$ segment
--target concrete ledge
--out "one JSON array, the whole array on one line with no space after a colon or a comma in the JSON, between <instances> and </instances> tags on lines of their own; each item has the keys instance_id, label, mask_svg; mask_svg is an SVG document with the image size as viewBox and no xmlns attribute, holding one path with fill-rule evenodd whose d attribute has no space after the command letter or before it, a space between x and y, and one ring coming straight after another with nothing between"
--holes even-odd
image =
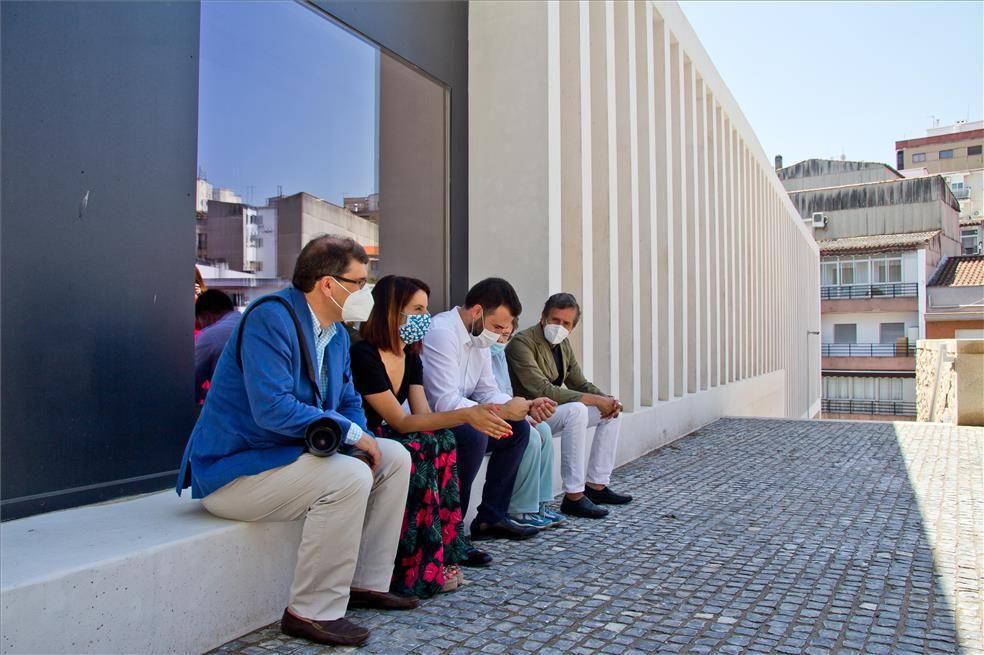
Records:
<instances>
[{"instance_id":1,"label":"concrete ledge","mask_svg":"<svg viewBox=\"0 0 984 655\"><path fill-rule=\"evenodd\" d=\"M214 518L187 496L179 498L169 491L138 498L42 515L0 524L0 653L201 653L276 620L286 605L302 522L248 524ZM778 372L648 406L625 415L616 461L620 466L723 416L783 416L785 375ZM480 498L485 476L484 464L474 484L469 521ZM560 491L560 440L555 438L554 490Z\"/></svg>"},{"instance_id":2,"label":"concrete ledge","mask_svg":"<svg viewBox=\"0 0 984 655\"><path fill-rule=\"evenodd\" d=\"M3 554L0 570L0 652L9 653L199 653L276 619L286 604L302 522L249 524L222 520L205 513L198 501L176 496L172 491L119 502L52 513L0 525L0 548Z\"/></svg>"}]
</instances>

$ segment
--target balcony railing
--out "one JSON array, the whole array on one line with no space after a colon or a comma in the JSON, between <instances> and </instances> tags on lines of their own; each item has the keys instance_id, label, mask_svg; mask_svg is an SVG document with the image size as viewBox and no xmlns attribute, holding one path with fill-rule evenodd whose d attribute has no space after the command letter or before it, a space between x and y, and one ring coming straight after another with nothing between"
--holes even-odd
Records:
<instances>
[{"instance_id":1,"label":"balcony railing","mask_svg":"<svg viewBox=\"0 0 984 655\"><path fill-rule=\"evenodd\" d=\"M880 298L913 297L918 296L918 283L883 283L879 284L867 284L836 286L821 286L821 300Z\"/></svg>"},{"instance_id":2,"label":"balcony railing","mask_svg":"<svg viewBox=\"0 0 984 655\"><path fill-rule=\"evenodd\" d=\"M876 400L860 400L822 399L821 404L822 411L826 412L844 414L859 414L889 416L916 416L916 404L912 402Z\"/></svg>"},{"instance_id":3,"label":"balcony railing","mask_svg":"<svg viewBox=\"0 0 984 655\"><path fill-rule=\"evenodd\" d=\"M889 343L885 344L877 343L822 343L821 348L821 357L911 357L916 355L916 346L911 343Z\"/></svg>"}]
</instances>

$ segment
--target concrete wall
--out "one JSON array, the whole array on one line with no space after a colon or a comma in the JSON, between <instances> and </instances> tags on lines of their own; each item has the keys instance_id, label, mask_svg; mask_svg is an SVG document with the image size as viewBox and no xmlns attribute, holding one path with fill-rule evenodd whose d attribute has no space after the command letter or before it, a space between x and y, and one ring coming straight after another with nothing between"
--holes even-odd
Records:
<instances>
[{"instance_id":1,"label":"concrete wall","mask_svg":"<svg viewBox=\"0 0 984 655\"><path fill-rule=\"evenodd\" d=\"M313 238L326 233L353 238L364 246L378 246L378 225L359 217L344 209L306 193L299 193L294 195L277 199L277 219L278 235L277 252L278 274L281 278L290 279L297 256L305 244Z\"/></svg>"},{"instance_id":2,"label":"concrete wall","mask_svg":"<svg viewBox=\"0 0 984 655\"><path fill-rule=\"evenodd\" d=\"M794 191L899 179L900 175L884 164L867 162L810 159L782 169L777 173L786 191Z\"/></svg>"},{"instance_id":3,"label":"concrete wall","mask_svg":"<svg viewBox=\"0 0 984 655\"><path fill-rule=\"evenodd\" d=\"M827 228L816 230L816 240L827 240L848 237L918 232L943 229L948 240L959 242L959 226L958 211L938 201L928 202L842 209L812 209L817 206L805 203L800 205L804 214L810 217L810 211L823 211L828 219Z\"/></svg>"},{"instance_id":4,"label":"concrete wall","mask_svg":"<svg viewBox=\"0 0 984 655\"><path fill-rule=\"evenodd\" d=\"M939 340L919 340L918 345L916 371L917 415L919 421L984 426L984 340Z\"/></svg>"},{"instance_id":5,"label":"concrete wall","mask_svg":"<svg viewBox=\"0 0 984 655\"><path fill-rule=\"evenodd\" d=\"M857 338L856 343L880 343L880 324L885 323L905 323L906 335L908 335L909 328L918 327L918 315L916 311L910 312L888 312L868 313L864 312L852 313L823 314L821 331L823 343L834 343L834 324L855 324L857 328Z\"/></svg>"},{"instance_id":6,"label":"concrete wall","mask_svg":"<svg viewBox=\"0 0 984 655\"><path fill-rule=\"evenodd\" d=\"M626 422L627 441L653 445L653 433L681 434L697 426L695 411L707 397L723 399L709 405L708 420L727 407L741 407L754 386L735 383L780 374L782 402L764 408L770 415L813 416L819 404L819 340L806 331L819 329L819 253L751 129L676 3L474 2L469 7L470 281L501 274L514 282L525 306L523 325L535 322L546 296L562 290L577 295L585 317L571 338L589 378L622 400L630 412ZM689 408L667 425L670 405Z\"/></svg>"},{"instance_id":7,"label":"concrete wall","mask_svg":"<svg viewBox=\"0 0 984 655\"><path fill-rule=\"evenodd\" d=\"M958 333L962 331L980 331L984 330L984 318L974 320L949 320L927 321L927 339L933 340L938 339L950 339L961 338Z\"/></svg>"},{"instance_id":8,"label":"concrete wall","mask_svg":"<svg viewBox=\"0 0 984 655\"><path fill-rule=\"evenodd\" d=\"M928 287L928 307L929 311L946 308L952 309L964 307L972 311L984 312L984 286L963 286L961 287Z\"/></svg>"},{"instance_id":9,"label":"concrete wall","mask_svg":"<svg viewBox=\"0 0 984 655\"><path fill-rule=\"evenodd\" d=\"M206 255L209 260L215 262L226 262L229 268L236 271L244 271L244 231L246 227L244 223L244 206L237 203L228 203L214 200L208 202L209 211L203 227L203 231L207 238L206 247Z\"/></svg>"}]
</instances>

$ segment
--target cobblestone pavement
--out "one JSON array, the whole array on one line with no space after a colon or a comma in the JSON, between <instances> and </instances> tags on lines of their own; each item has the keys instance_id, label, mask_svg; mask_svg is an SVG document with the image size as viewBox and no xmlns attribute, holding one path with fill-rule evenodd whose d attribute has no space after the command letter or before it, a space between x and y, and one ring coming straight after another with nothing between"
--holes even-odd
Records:
<instances>
[{"instance_id":1,"label":"cobblestone pavement","mask_svg":"<svg viewBox=\"0 0 984 655\"><path fill-rule=\"evenodd\" d=\"M984 530L984 429L913 424L724 419L617 470L612 487L635 494L636 500L600 522L580 519L524 542L490 542L496 563L485 570L467 569L468 583L455 593L428 600L412 612L355 611L349 617L373 630L370 641L359 650L368 653L490 653L558 655L564 653L808 653L982 653ZM274 624L220 647L213 653L309 655L357 649L327 648L284 637Z\"/></svg>"}]
</instances>

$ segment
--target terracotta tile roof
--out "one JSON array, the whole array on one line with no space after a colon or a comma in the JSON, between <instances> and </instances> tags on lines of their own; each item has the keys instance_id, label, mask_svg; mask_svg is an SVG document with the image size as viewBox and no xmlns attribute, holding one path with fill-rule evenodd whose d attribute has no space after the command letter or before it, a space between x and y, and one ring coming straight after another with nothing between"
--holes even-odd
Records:
<instances>
[{"instance_id":1,"label":"terracotta tile roof","mask_svg":"<svg viewBox=\"0 0 984 655\"><path fill-rule=\"evenodd\" d=\"M852 252L873 252L877 251L914 249L929 242L932 238L940 234L941 230L922 232L853 237L849 237L827 240L817 240L821 256Z\"/></svg>"},{"instance_id":2,"label":"terracotta tile roof","mask_svg":"<svg viewBox=\"0 0 984 655\"><path fill-rule=\"evenodd\" d=\"M984 255L964 255L947 257L938 267L928 286L947 287L984 286Z\"/></svg>"},{"instance_id":3,"label":"terracotta tile roof","mask_svg":"<svg viewBox=\"0 0 984 655\"><path fill-rule=\"evenodd\" d=\"M977 217L972 217L964 218L960 219L959 223L961 227L966 227L979 225L984 224L984 216Z\"/></svg>"}]
</instances>

